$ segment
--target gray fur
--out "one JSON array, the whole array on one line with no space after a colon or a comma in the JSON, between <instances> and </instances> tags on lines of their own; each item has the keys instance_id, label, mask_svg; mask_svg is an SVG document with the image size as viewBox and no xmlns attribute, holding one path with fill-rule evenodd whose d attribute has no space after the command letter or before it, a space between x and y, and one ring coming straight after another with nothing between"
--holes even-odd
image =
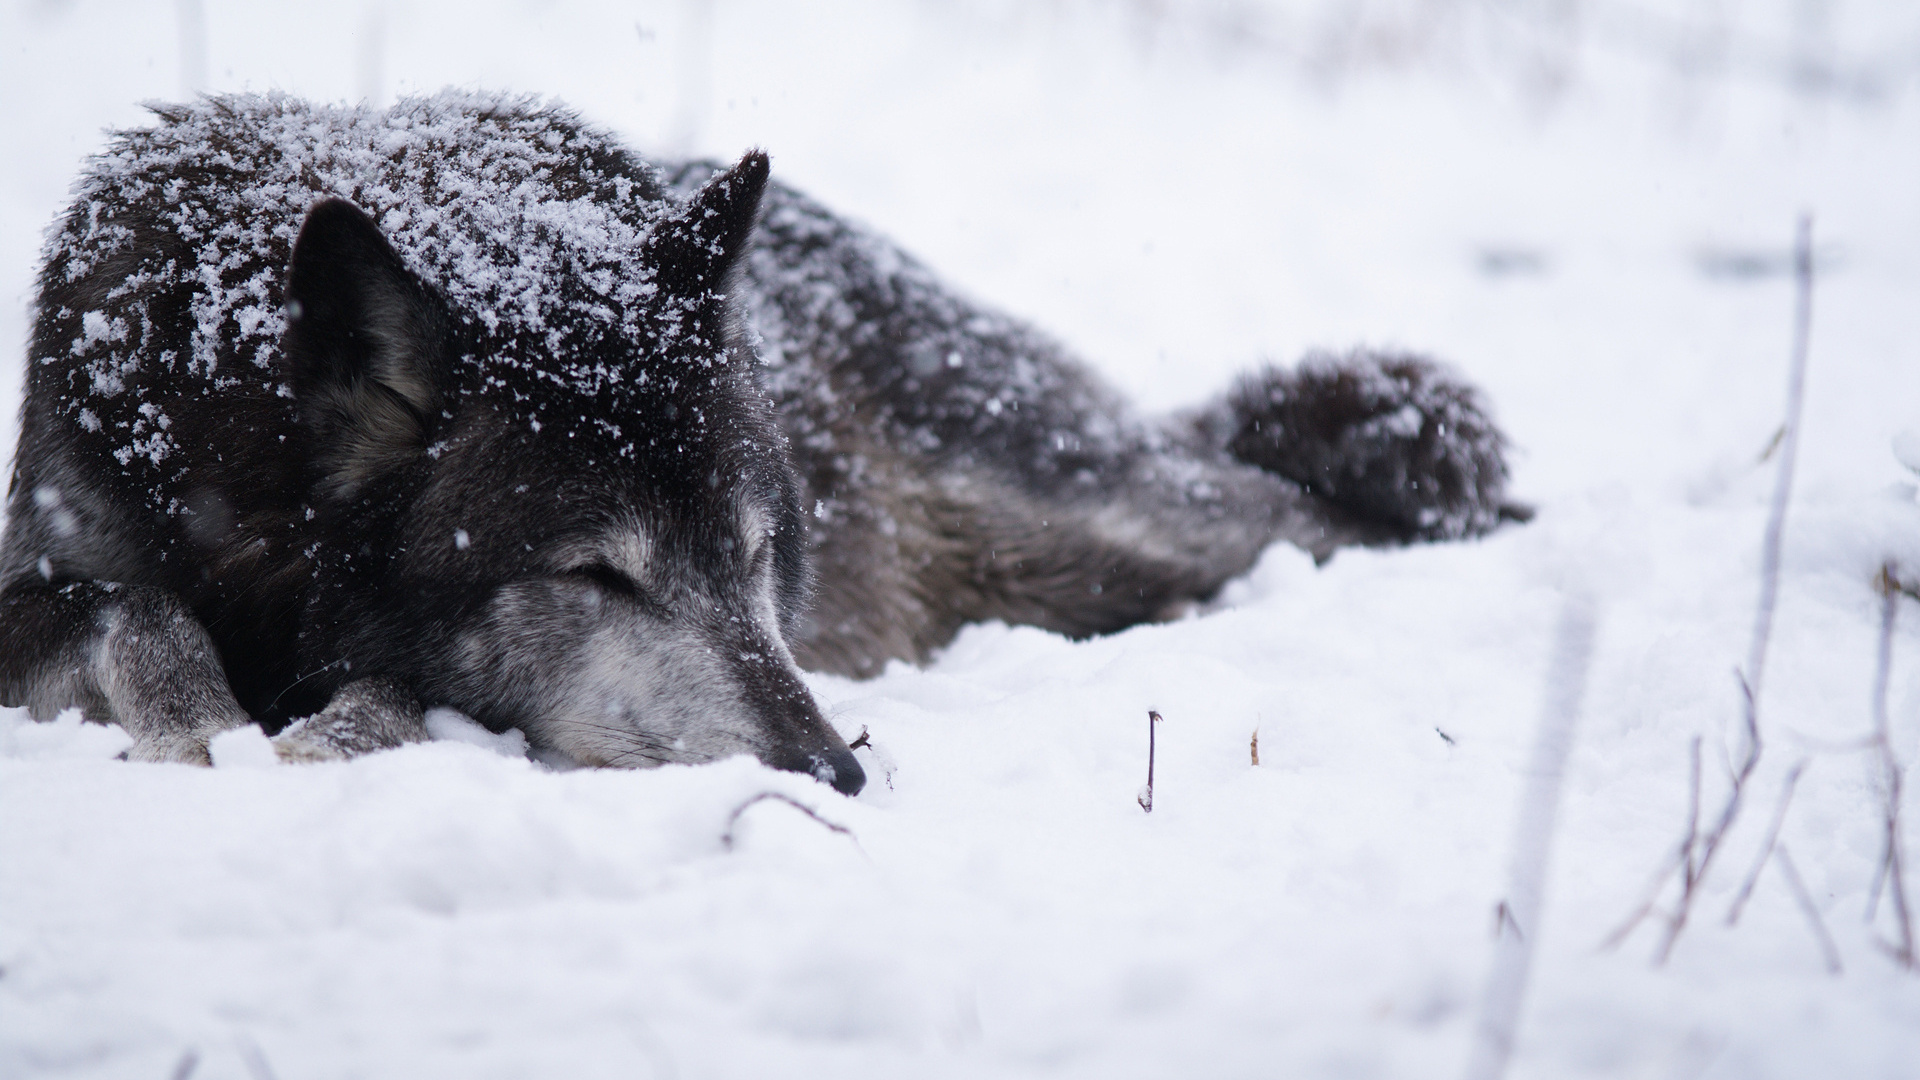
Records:
<instances>
[{"instance_id":1,"label":"gray fur","mask_svg":"<svg viewBox=\"0 0 1920 1080\"><path fill-rule=\"evenodd\" d=\"M806 488L810 538L820 583L813 612L792 643L802 666L864 678L893 658L923 662L965 623L996 618L1084 637L1170 617L1248 569L1269 542L1287 541L1326 559L1340 546L1476 536L1497 524L1504 502L1503 440L1475 393L1426 359L1354 353L1333 364L1311 361L1300 375L1269 370L1247 378L1234 395L1192 415L1142 418L1062 347L1025 325L959 297L910 256L777 182L767 192L757 244L747 264L746 306L761 337L767 378ZM1269 389L1291 409L1287 424L1327 403L1320 426L1264 457L1260 433L1280 408L1265 399ZM1331 460L1382 478L1355 500L1344 498L1361 485L1314 487L1304 472ZM693 191L717 166L694 162L668 169L679 190ZM1378 421L1412 409L1412 429ZM1376 391L1359 405L1347 400L1357 385Z\"/></svg>"},{"instance_id":2,"label":"gray fur","mask_svg":"<svg viewBox=\"0 0 1920 1080\"><path fill-rule=\"evenodd\" d=\"M272 740L281 759L298 763L348 759L377 751L430 740L421 706L409 688L389 676L356 680L339 689L321 712L290 724Z\"/></svg>"},{"instance_id":3,"label":"gray fur","mask_svg":"<svg viewBox=\"0 0 1920 1080\"><path fill-rule=\"evenodd\" d=\"M56 643L22 682L25 694L10 695L9 704L25 705L36 719L47 720L68 707L79 707L90 720L119 723L135 740L126 755L133 760L208 763L207 743L217 733L252 722L230 693L214 643L190 610L168 591L145 586L110 583L69 583L52 592L49 605L62 621L78 630Z\"/></svg>"}]
</instances>

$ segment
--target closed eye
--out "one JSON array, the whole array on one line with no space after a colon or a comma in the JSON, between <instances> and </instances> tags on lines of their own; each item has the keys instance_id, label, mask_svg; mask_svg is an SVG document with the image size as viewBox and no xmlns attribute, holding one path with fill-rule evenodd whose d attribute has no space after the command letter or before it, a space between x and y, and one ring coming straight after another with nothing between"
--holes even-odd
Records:
<instances>
[{"instance_id":1,"label":"closed eye","mask_svg":"<svg viewBox=\"0 0 1920 1080\"><path fill-rule=\"evenodd\" d=\"M636 583L626 575L606 564L591 564L568 571L568 575L582 578L591 582L604 592L627 597L639 597L640 590Z\"/></svg>"}]
</instances>

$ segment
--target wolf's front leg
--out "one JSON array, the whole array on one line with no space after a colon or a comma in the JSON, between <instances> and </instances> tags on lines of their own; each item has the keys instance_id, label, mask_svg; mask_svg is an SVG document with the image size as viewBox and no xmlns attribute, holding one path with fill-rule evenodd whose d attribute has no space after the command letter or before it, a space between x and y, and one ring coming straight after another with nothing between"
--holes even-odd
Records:
<instances>
[{"instance_id":1,"label":"wolf's front leg","mask_svg":"<svg viewBox=\"0 0 1920 1080\"><path fill-rule=\"evenodd\" d=\"M205 628L176 594L157 587L91 582L47 585L34 581L17 581L0 593L0 704L27 707L36 719L47 720L69 707L79 707L91 721L119 723L135 740L127 755L130 760L209 764L208 741L220 732L252 722L232 695L217 649Z\"/></svg>"},{"instance_id":2,"label":"wolf's front leg","mask_svg":"<svg viewBox=\"0 0 1920 1080\"><path fill-rule=\"evenodd\" d=\"M410 689L398 681L381 675L358 680L340 689L321 712L292 724L273 739L281 759L294 762L342 760L377 751L429 740L422 707Z\"/></svg>"}]
</instances>

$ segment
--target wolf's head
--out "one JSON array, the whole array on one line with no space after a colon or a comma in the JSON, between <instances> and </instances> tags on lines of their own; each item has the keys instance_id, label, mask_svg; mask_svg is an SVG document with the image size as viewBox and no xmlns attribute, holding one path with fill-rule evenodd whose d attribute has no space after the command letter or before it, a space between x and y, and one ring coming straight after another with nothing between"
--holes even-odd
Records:
<instances>
[{"instance_id":1,"label":"wolf's head","mask_svg":"<svg viewBox=\"0 0 1920 1080\"><path fill-rule=\"evenodd\" d=\"M427 705L448 704L498 729L518 725L537 743L587 763L632 766L750 754L773 767L808 772L847 793L861 788L864 772L819 711L785 643L808 590L797 480L731 296L768 174L767 157L754 152L679 206L641 192L617 208L638 246L619 266L595 265L591 245L514 244L514 238L593 228L558 211L536 221L493 222L473 207L453 219L468 232L446 243L483 249L468 265L506 281L486 294L531 305L505 312L416 274L367 213L337 198L312 207L297 237L287 283L286 355L309 466L320 584L303 625L303 654L339 666L338 678L390 672L409 681Z\"/></svg>"}]
</instances>

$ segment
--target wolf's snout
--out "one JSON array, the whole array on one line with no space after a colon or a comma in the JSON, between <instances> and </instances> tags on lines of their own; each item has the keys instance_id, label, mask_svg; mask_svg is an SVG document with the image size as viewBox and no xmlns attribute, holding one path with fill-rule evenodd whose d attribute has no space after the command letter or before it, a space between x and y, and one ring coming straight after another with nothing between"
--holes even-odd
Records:
<instances>
[{"instance_id":1,"label":"wolf's snout","mask_svg":"<svg viewBox=\"0 0 1920 1080\"><path fill-rule=\"evenodd\" d=\"M858 794L864 786L866 774L850 749L834 749L815 757L812 771L816 778L827 783L842 793L850 796Z\"/></svg>"},{"instance_id":2,"label":"wolf's snout","mask_svg":"<svg viewBox=\"0 0 1920 1080\"><path fill-rule=\"evenodd\" d=\"M747 690L746 699L762 719L771 737L759 754L764 763L780 770L805 773L847 795L855 795L865 786L865 772L844 739L828 723L795 667L765 659L746 665L740 677ZM739 650L742 654L766 658L772 650Z\"/></svg>"},{"instance_id":3,"label":"wolf's snout","mask_svg":"<svg viewBox=\"0 0 1920 1080\"><path fill-rule=\"evenodd\" d=\"M818 780L849 796L857 794L863 789L866 779L864 770L853 754L837 736L831 736L833 742L840 745L826 747L810 752L788 753L762 759L765 763L782 770L809 774Z\"/></svg>"}]
</instances>

